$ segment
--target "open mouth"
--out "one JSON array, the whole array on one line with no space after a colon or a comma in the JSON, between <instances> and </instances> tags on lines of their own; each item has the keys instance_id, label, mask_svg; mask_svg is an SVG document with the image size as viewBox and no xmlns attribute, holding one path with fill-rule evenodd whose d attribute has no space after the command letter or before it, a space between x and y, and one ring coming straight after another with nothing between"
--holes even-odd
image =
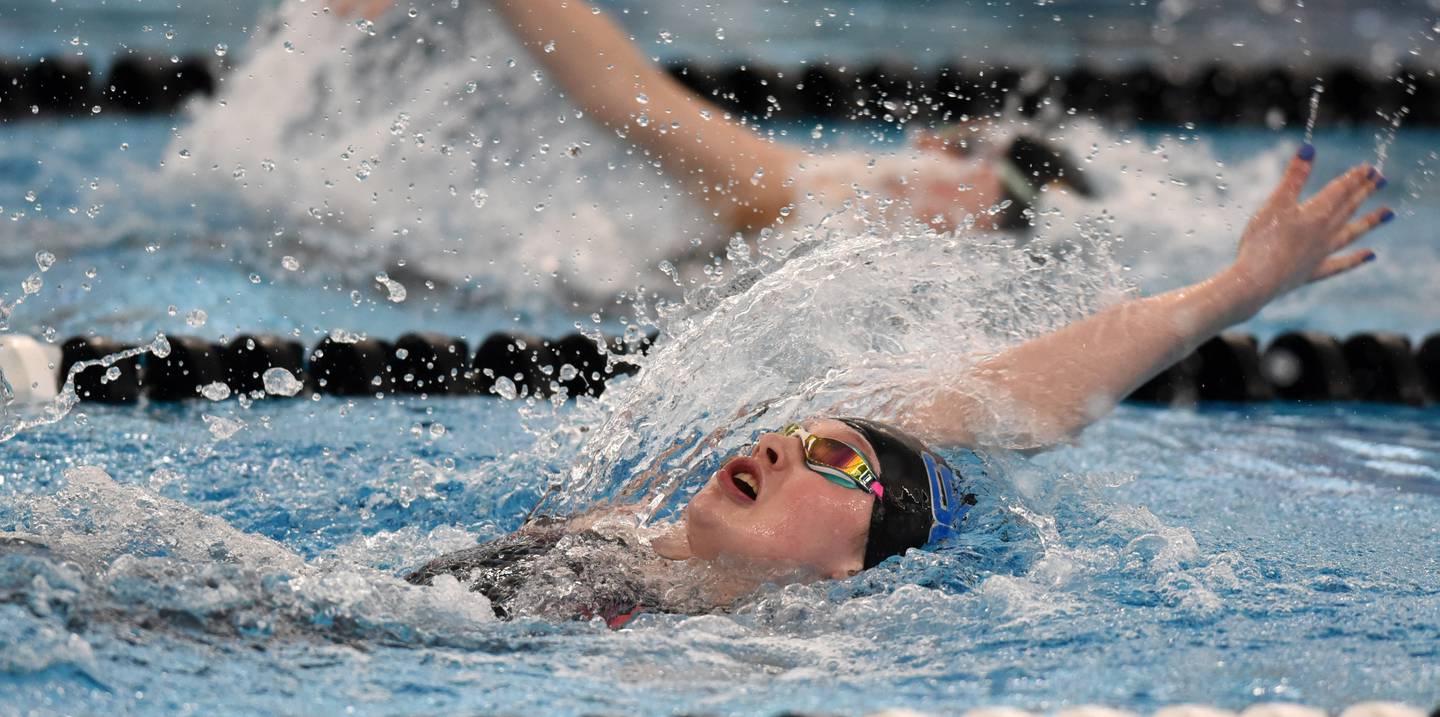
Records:
<instances>
[{"instance_id":1,"label":"open mouth","mask_svg":"<svg viewBox=\"0 0 1440 717\"><path fill-rule=\"evenodd\" d=\"M758 499L758 483L752 474L739 472L732 475L731 479L734 485L743 493L752 500Z\"/></svg>"},{"instance_id":2,"label":"open mouth","mask_svg":"<svg viewBox=\"0 0 1440 717\"><path fill-rule=\"evenodd\" d=\"M724 466L718 479L724 489L733 497L743 502L755 502L758 498L761 488L760 470L757 461L747 457L739 457L732 460Z\"/></svg>"}]
</instances>

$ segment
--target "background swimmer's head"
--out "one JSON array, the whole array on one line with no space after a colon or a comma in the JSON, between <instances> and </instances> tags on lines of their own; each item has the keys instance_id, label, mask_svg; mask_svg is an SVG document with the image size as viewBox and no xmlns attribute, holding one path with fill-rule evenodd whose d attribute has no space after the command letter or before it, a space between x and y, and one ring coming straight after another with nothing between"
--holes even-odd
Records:
<instances>
[{"instance_id":1,"label":"background swimmer's head","mask_svg":"<svg viewBox=\"0 0 1440 717\"><path fill-rule=\"evenodd\" d=\"M800 437L771 432L762 435L749 455L737 455L728 460L686 507L686 531L692 554L703 559L729 558L800 563L837 579L863 570L874 497L870 493L838 485L807 467ZM803 422L807 432L839 440L859 449L873 468L883 472L872 446L859 431L836 419L814 419Z\"/></svg>"}]
</instances>

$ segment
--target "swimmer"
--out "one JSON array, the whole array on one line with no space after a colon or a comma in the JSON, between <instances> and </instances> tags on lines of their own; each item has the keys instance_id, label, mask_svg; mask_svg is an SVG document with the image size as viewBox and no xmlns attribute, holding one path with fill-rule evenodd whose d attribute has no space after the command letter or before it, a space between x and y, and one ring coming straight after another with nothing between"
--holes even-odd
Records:
<instances>
[{"instance_id":1,"label":"swimmer","mask_svg":"<svg viewBox=\"0 0 1440 717\"><path fill-rule=\"evenodd\" d=\"M1227 327L1252 317L1265 305L1307 283L1335 277L1375 258L1373 251L1349 248L1357 239L1395 216L1387 207L1354 216L1384 180L1371 166L1357 166L1302 201L1316 150L1306 144L1290 162L1282 180L1244 229L1233 264L1200 283L1151 297L1132 299L981 361L960 376L937 367L925 386L899 394L925 397L890 405L893 424L844 416L814 418L761 435L752 449L729 457L672 523L635 530L635 509L622 506L565 520L549 518L531 522L509 537L434 560L408 577L424 584L449 574L490 597L498 615L596 616L617 627L640 611L693 613L722 610L766 582L842 579L963 530L984 463L970 451L996 445L1040 450L1071 438L1148 380ZM954 467L925 442L962 457Z\"/></svg>"},{"instance_id":2,"label":"swimmer","mask_svg":"<svg viewBox=\"0 0 1440 717\"><path fill-rule=\"evenodd\" d=\"M621 136L656 161L707 208L722 234L753 236L784 221L801 227L853 207L863 212L867 221L919 221L941 232L967 228L1014 230L1029 228L1028 210L1052 185L1088 196L1093 192L1082 170L1043 140L1028 135L992 143L983 141L990 129L977 122L957 124L944 130L915 132L908 151L876 157L844 152L822 157L768 139L704 97L694 93L644 57L610 18L582 0L494 0L490 5L571 101L591 120ZM391 10L392 0L331 0L332 13L374 19Z\"/></svg>"}]
</instances>

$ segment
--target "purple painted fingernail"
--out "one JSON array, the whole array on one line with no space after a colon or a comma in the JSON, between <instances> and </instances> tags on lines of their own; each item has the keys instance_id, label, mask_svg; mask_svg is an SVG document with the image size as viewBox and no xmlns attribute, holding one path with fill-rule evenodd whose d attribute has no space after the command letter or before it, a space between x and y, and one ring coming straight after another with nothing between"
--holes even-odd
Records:
<instances>
[{"instance_id":1,"label":"purple painted fingernail","mask_svg":"<svg viewBox=\"0 0 1440 717\"><path fill-rule=\"evenodd\" d=\"M1376 183L1376 189L1381 189L1385 188L1388 184L1388 179L1384 177L1380 177Z\"/></svg>"},{"instance_id":2,"label":"purple painted fingernail","mask_svg":"<svg viewBox=\"0 0 1440 717\"><path fill-rule=\"evenodd\" d=\"M1303 143L1297 153L1297 157L1303 161L1312 161L1316 153L1315 147L1309 143Z\"/></svg>"},{"instance_id":3,"label":"purple painted fingernail","mask_svg":"<svg viewBox=\"0 0 1440 717\"><path fill-rule=\"evenodd\" d=\"M1374 252L1370 252L1364 257L1363 263L1368 263L1373 261L1378 257Z\"/></svg>"},{"instance_id":4,"label":"purple painted fingernail","mask_svg":"<svg viewBox=\"0 0 1440 717\"><path fill-rule=\"evenodd\" d=\"M1392 210L1386 209L1382 214L1380 218L1380 223L1387 223L1391 221L1395 218L1395 214Z\"/></svg>"}]
</instances>

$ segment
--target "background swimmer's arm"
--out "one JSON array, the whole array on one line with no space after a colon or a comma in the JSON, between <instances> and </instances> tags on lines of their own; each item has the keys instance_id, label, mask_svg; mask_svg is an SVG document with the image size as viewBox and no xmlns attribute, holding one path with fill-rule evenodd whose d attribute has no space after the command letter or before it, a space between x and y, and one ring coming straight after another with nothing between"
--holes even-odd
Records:
<instances>
[{"instance_id":1,"label":"background swimmer's arm","mask_svg":"<svg viewBox=\"0 0 1440 717\"><path fill-rule=\"evenodd\" d=\"M794 200L785 176L802 161L800 152L763 139L751 129L729 118L726 112L689 91L642 56L617 25L581 0L494 0L494 7L508 20L518 38L547 69L569 97L593 119L610 128L658 160L667 173L679 179L713 211L718 222L731 231L754 232L777 221L783 208Z\"/></svg>"},{"instance_id":2,"label":"background swimmer's arm","mask_svg":"<svg viewBox=\"0 0 1440 717\"><path fill-rule=\"evenodd\" d=\"M1379 209L1352 221L1351 217L1383 180L1371 169L1362 165L1337 178L1307 202L1298 199L1311 170L1312 149L1307 147L1290 165L1280 185L1246 227L1235 262L1229 268L1200 283L1152 297L1128 301L981 362L958 386L946 386L910 419L912 430L937 442L1037 448L1063 441L1109 411L1118 401L1226 327L1250 318L1269 302L1306 283L1335 276L1375 257L1369 249L1338 253L1359 237L1394 216L1388 209Z\"/></svg>"}]
</instances>

